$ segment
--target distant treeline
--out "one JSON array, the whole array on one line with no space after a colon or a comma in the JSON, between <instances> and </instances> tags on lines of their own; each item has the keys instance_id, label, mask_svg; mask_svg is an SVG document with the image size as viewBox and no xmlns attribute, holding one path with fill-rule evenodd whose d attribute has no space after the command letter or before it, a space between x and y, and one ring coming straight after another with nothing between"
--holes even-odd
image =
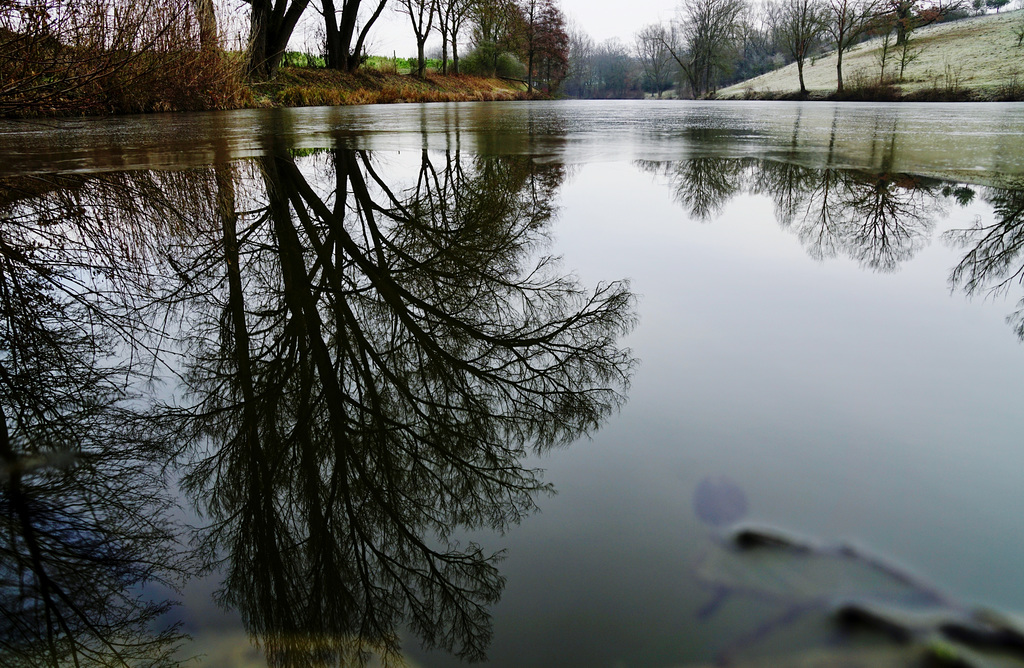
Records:
<instances>
[{"instance_id":1,"label":"distant treeline","mask_svg":"<svg viewBox=\"0 0 1024 668\"><path fill-rule=\"evenodd\" d=\"M721 87L796 61L801 71L805 60L828 51L838 52L837 89L842 92L842 53L869 36L883 36L893 76L899 76L915 54L912 37L917 27L1000 8L1011 0L769 0L756 8L751 0L682 0L674 20L647 26L628 44L616 39L597 44L581 30L570 30L556 0L342 0L259 0L229 5L211 0L7 0L0 3L0 115L124 112L237 107L255 102L251 84L273 79L282 65L321 67L351 73L365 66L425 77L431 68L443 75L460 73L521 79L528 89L576 97L635 97L675 90L679 96L701 97ZM405 14L417 47L414 58L372 58L365 52L375 25L385 10ZM312 53L290 53L287 49L300 20L314 27L304 48ZM440 37L440 53L428 60L424 45L435 35Z\"/></svg>"},{"instance_id":2,"label":"distant treeline","mask_svg":"<svg viewBox=\"0 0 1024 668\"><path fill-rule=\"evenodd\" d=\"M836 88L843 93L842 55L857 43L875 37L883 38L883 73L900 82L905 68L920 53L913 40L914 31L929 24L968 17L1003 8L1012 0L768 0L760 5L747 0L682 0L674 20L648 25L634 35L631 44L615 38L598 44L582 30L570 30L569 70L561 88L567 96L583 98L629 98L670 93L682 97L701 97L711 95L718 89L796 62L798 67L801 92L806 92L803 77L804 62L826 53L838 54ZM1024 40L1024 20L1018 30Z\"/></svg>"}]
</instances>

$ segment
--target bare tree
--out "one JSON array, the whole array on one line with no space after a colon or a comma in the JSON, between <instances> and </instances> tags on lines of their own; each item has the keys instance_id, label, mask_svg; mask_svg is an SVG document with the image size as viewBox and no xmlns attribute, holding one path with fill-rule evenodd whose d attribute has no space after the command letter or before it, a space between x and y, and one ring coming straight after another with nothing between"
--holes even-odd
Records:
<instances>
[{"instance_id":1,"label":"bare tree","mask_svg":"<svg viewBox=\"0 0 1024 668\"><path fill-rule=\"evenodd\" d=\"M968 4L967 0L881 0L876 10L880 15L884 14L889 16L896 29L896 46L903 46L908 39L913 30L942 20L951 12L966 8Z\"/></svg>"},{"instance_id":2,"label":"bare tree","mask_svg":"<svg viewBox=\"0 0 1024 668\"><path fill-rule=\"evenodd\" d=\"M875 0L828 0L825 10L825 20L824 27L836 49L837 57L837 92L841 94L844 90L842 71L842 62L843 54L870 28L876 12L876 5Z\"/></svg>"},{"instance_id":3,"label":"bare tree","mask_svg":"<svg viewBox=\"0 0 1024 668\"><path fill-rule=\"evenodd\" d=\"M417 76L422 78L425 74L425 43L433 27L433 22L437 13L437 0L398 0L398 11L409 16L417 44L417 57L418 61Z\"/></svg>"},{"instance_id":4,"label":"bare tree","mask_svg":"<svg viewBox=\"0 0 1024 668\"><path fill-rule=\"evenodd\" d=\"M250 79L270 79L276 72L289 40L301 17L311 0L249 0L251 5L249 43L248 75Z\"/></svg>"},{"instance_id":5,"label":"bare tree","mask_svg":"<svg viewBox=\"0 0 1024 668\"><path fill-rule=\"evenodd\" d=\"M438 14L438 30L442 38L442 70L443 74L448 74L448 47L451 46L453 74L458 75L459 71L458 38L461 31L472 10L474 0L437 0Z\"/></svg>"},{"instance_id":6,"label":"bare tree","mask_svg":"<svg viewBox=\"0 0 1024 668\"><path fill-rule=\"evenodd\" d=\"M372 13L362 26L358 29L358 18L362 0L342 0L340 16L334 0L322 0L325 31L325 46L327 66L333 69L342 69L353 72L359 66L364 44L369 31L384 10L387 0L373 0L377 3Z\"/></svg>"},{"instance_id":7,"label":"bare tree","mask_svg":"<svg viewBox=\"0 0 1024 668\"><path fill-rule=\"evenodd\" d=\"M817 45L824 29L824 8L819 0L777 0L767 5L767 16L777 43L782 47L787 55L793 58L797 65L801 94L807 93L804 76L804 63L811 50Z\"/></svg>"},{"instance_id":8,"label":"bare tree","mask_svg":"<svg viewBox=\"0 0 1024 668\"><path fill-rule=\"evenodd\" d=\"M730 58L735 49L739 34L742 15L746 8L745 0L695 0L681 6L678 19L667 33L664 44L684 72L695 97L711 92L716 88L719 75L728 70Z\"/></svg>"},{"instance_id":9,"label":"bare tree","mask_svg":"<svg viewBox=\"0 0 1024 668\"><path fill-rule=\"evenodd\" d=\"M594 82L594 63L595 45L593 39L585 32L577 26L570 26L568 33L569 37L569 59L568 70L565 82L565 92L573 97L586 98L592 95L595 87Z\"/></svg>"},{"instance_id":10,"label":"bare tree","mask_svg":"<svg viewBox=\"0 0 1024 668\"><path fill-rule=\"evenodd\" d=\"M660 100L665 85L668 81L672 56L667 47L665 35L666 29L664 25L657 23L653 23L643 28L636 34L634 44L636 55L643 69L645 77L653 86L657 96Z\"/></svg>"}]
</instances>

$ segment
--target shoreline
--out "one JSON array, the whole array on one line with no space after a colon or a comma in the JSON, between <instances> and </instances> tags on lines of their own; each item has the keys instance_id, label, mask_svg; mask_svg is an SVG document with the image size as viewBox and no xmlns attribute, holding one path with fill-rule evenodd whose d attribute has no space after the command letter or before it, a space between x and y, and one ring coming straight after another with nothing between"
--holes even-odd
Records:
<instances>
[{"instance_id":1,"label":"shoreline","mask_svg":"<svg viewBox=\"0 0 1024 668\"><path fill-rule=\"evenodd\" d=\"M746 91L741 95L714 96L706 99L721 101L809 101L832 102L1015 102L1024 101L1024 85L1012 84L997 90L965 88L949 90L937 89L919 89L905 92L894 86L879 85L862 88L847 89L841 95L836 91L809 91L805 94L795 91Z\"/></svg>"},{"instance_id":2,"label":"shoreline","mask_svg":"<svg viewBox=\"0 0 1024 668\"><path fill-rule=\"evenodd\" d=\"M77 106L73 100L63 100L61 105L39 104L14 105L5 113L0 113L2 119L73 118L78 117L109 117L138 114L295 107L437 102L501 101L551 99L545 93L536 90L528 93L524 85L509 80L468 75L444 75L428 72L423 78L363 68L353 73L317 68L282 67L271 81L248 83L227 76L204 94L183 96L171 94L141 106L119 104L115 101L83 100Z\"/></svg>"},{"instance_id":3,"label":"shoreline","mask_svg":"<svg viewBox=\"0 0 1024 668\"><path fill-rule=\"evenodd\" d=\"M382 72L371 69L361 69L353 73L317 68L296 68L284 67L273 80L246 86L257 96L252 107L346 106L350 105L437 102L496 101L548 99L548 95L535 91L528 93L524 87L496 77L489 78L467 75L444 75L428 72L422 79L416 76Z\"/></svg>"}]
</instances>

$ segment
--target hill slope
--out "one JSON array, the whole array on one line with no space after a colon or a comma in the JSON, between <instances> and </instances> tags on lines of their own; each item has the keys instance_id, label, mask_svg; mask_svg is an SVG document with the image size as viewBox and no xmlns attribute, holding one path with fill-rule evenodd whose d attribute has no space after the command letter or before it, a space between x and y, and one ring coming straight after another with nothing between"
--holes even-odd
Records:
<instances>
[{"instance_id":1,"label":"hill slope","mask_svg":"<svg viewBox=\"0 0 1024 668\"><path fill-rule=\"evenodd\" d=\"M919 56L906 67L903 82L892 82L896 95L922 99L938 98L953 99L1020 99L1024 90L1024 48L1018 46L1014 29L1024 21L1024 9L928 26L913 32L910 43ZM720 90L718 98L763 97L783 97L799 94L799 83L796 65L792 64L780 69ZM844 87L854 91L879 84L881 39L877 38L858 45L843 55ZM824 97L836 91L836 56L833 52L804 63L805 82L812 97ZM897 56L886 66L886 75L898 74Z\"/></svg>"}]
</instances>

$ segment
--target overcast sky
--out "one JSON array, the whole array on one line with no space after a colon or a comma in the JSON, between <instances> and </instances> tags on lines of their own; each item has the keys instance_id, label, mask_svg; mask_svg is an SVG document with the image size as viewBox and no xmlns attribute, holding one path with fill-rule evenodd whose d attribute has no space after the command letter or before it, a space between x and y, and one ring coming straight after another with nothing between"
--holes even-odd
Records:
<instances>
[{"instance_id":1,"label":"overcast sky","mask_svg":"<svg viewBox=\"0 0 1024 668\"><path fill-rule=\"evenodd\" d=\"M598 43L610 38L617 37L627 44L631 43L635 33L647 24L670 19L675 13L680 0L634 0L630 3L619 0L555 0L572 23L586 32ZM406 57L415 55L415 43L408 17L399 14L393 10L386 10L372 30L369 52L376 55L391 55L394 51L397 55ZM431 42L439 44L439 39L435 37Z\"/></svg>"},{"instance_id":2,"label":"overcast sky","mask_svg":"<svg viewBox=\"0 0 1024 668\"><path fill-rule=\"evenodd\" d=\"M558 4L570 20L580 27L598 42L617 36L625 42L631 42L634 34L645 25L669 19L673 16L680 0L633 0L629 3L618 0L558 0Z\"/></svg>"}]
</instances>

